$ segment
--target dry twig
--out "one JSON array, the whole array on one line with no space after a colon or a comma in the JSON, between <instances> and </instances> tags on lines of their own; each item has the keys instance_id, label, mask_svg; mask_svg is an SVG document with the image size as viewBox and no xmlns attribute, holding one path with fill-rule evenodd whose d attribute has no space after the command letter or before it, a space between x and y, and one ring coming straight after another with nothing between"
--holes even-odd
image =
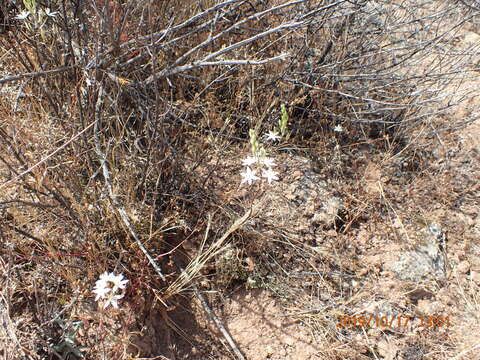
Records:
<instances>
[{"instance_id":1,"label":"dry twig","mask_svg":"<svg viewBox=\"0 0 480 360\"><path fill-rule=\"evenodd\" d=\"M152 266L161 279L165 281L166 279L159 266L142 243L129 218L125 210L118 201L115 193L114 193L109 169L108 168L106 160L106 155L101 148L99 136L99 127L101 116L101 107L103 99L103 88L100 87L97 95L95 128L94 130L96 149L97 154L101 163L106 188L107 188L108 195L115 210L133 238Z\"/></svg>"},{"instance_id":2,"label":"dry twig","mask_svg":"<svg viewBox=\"0 0 480 360\"><path fill-rule=\"evenodd\" d=\"M214 312L209 306L207 300L195 284L192 284L193 289L195 294L199 299L201 303L203 308L212 321L213 321L218 329L222 334L230 346L235 355L237 359L241 360L245 360L245 358L238 347L230 334L218 317L216 316Z\"/></svg>"}]
</instances>

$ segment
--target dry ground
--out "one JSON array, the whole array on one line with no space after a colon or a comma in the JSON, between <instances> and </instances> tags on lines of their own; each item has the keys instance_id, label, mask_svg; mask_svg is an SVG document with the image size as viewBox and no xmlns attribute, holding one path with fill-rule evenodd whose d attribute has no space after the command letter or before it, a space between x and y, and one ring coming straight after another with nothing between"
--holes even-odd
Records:
<instances>
[{"instance_id":1,"label":"dry ground","mask_svg":"<svg viewBox=\"0 0 480 360\"><path fill-rule=\"evenodd\" d=\"M387 4L398 10L398 19L383 10L381 1L360 5L350 1L336 13L328 13L309 29L299 29L248 48L256 58L276 56L274 44L299 55L288 68L271 63L260 70L231 68L227 71L198 69L140 88L155 69L185 53L195 42L205 41L243 17L234 8L216 13L206 32L187 32L187 42L159 51L153 43L121 53L120 48L109 49L99 72L90 70L36 82L2 83L0 218L0 359L238 359L377 359L400 360L441 359L480 359L480 158L478 16L455 11L457 5L446 0L415 3L396 1ZM92 1L92 16L104 19L97 46L123 21L113 45L177 24L220 1L193 2L188 6L157 4L129 9L143 20L138 27L123 18L129 6L105 1ZM46 31L33 34L15 22L2 40L2 76L44 70L42 61L56 68L69 63L66 49L62 64L54 62L57 43ZM266 148L277 163L279 182L240 187L241 160L250 153L248 128L271 129L280 117L280 103L288 103L290 137ZM90 290L103 271L122 272L130 281L119 309L101 309ZM291 13L285 10L237 29L231 37L197 50L211 53L245 37L243 31L258 34L264 26L273 27L328 2L313 1ZM360 73L388 61L395 61L394 86L381 76L370 84ZM420 44L405 58L393 56L404 32ZM243 355L235 354L203 303L204 297ZM263 5L277 6L281 1L242 2L242 13L255 14ZM384 37L374 27L402 19L401 30ZM163 279L138 247L136 235L161 268ZM359 33L347 11L359 5L356 22L369 31ZM310 60L326 71L317 78L306 70ZM448 15L437 29L429 20L443 11ZM365 316L371 322L340 323L344 319ZM434 41L423 43L423 33L434 33ZM452 69L452 79L435 75ZM234 223L247 212L252 211L246 222ZM360 76L352 91L348 78ZM363 19L377 8L379 17ZM351 43L346 33L364 40ZM401 106L396 107L384 99L396 99ZM102 52L87 42L93 55ZM414 87L399 74L418 82ZM60 1L50 5L61 12ZM348 80L335 82L338 73ZM14 62L21 55L30 61ZM169 14L155 19L155 12ZM332 129L342 123L341 133ZM379 321L385 315L390 324ZM6 38L14 32L16 40Z\"/></svg>"},{"instance_id":2,"label":"dry ground","mask_svg":"<svg viewBox=\"0 0 480 360\"><path fill-rule=\"evenodd\" d=\"M477 120L460 130L436 136L428 142L428 150L439 155L427 162L421 172L412 172L410 181L406 182L395 174L394 159L367 160L357 168L357 177L352 184L336 185L348 196L364 196L364 200L354 199L363 203L346 232L336 229L327 230L325 235L328 240L311 248L311 253L302 255L306 261L288 261L280 266L286 276L279 280L266 279L262 290L245 288L243 283L231 286L231 291L211 296L216 311L248 359L480 359L479 325L480 313L479 293L480 285L480 199L479 195L480 161L480 128ZM392 316L417 317L412 322L394 320L392 326L378 325L337 328L338 316L372 314ZM422 250L431 235L425 230L433 225L440 228L441 234L433 240L440 249L442 268L433 269L428 257L415 258L404 267L397 265L410 251ZM434 120L445 126L463 119L478 109L480 97L469 98L459 109ZM232 354L219 355L201 338L185 358L198 358L232 358ZM198 306L194 313L196 322L202 330L208 329L221 338L220 334ZM432 327L422 326L420 317L448 316L450 323ZM366 217L361 212L378 202L385 207L384 216ZM335 264L334 268L349 274L346 278L322 270L322 262L328 259ZM254 256L244 256L248 261L242 265L252 277L257 276ZM299 247L289 243L283 257L295 257ZM478 79L472 79L463 86L476 86ZM266 258L257 254L260 262ZM200 331L194 328L190 336ZM261 240L272 241L266 236ZM189 325L180 322L182 328Z\"/></svg>"}]
</instances>

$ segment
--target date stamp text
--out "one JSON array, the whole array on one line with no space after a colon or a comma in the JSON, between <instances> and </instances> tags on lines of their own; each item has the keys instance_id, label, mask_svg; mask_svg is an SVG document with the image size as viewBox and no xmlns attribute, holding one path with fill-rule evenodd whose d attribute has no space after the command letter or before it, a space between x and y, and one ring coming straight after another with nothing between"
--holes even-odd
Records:
<instances>
[{"instance_id":1,"label":"date stamp text","mask_svg":"<svg viewBox=\"0 0 480 360\"><path fill-rule=\"evenodd\" d=\"M441 315L437 316L420 316L400 315L396 314L392 315L370 314L365 314L361 315L352 315L354 316L340 315L337 316L337 328L393 328L422 327L426 328L443 327L448 327L452 325L450 317Z\"/></svg>"}]
</instances>

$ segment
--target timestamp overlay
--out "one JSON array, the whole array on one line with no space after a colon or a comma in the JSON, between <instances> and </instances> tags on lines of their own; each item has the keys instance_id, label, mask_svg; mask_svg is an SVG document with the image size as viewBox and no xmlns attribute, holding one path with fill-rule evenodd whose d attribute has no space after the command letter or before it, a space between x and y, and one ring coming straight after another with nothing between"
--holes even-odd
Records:
<instances>
[{"instance_id":1,"label":"timestamp overlay","mask_svg":"<svg viewBox=\"0 0 480 360\"><path fill-rule=\"evenodd\" d=\"M452 324L451 318L446 315L420 316L415 315L395 314L375 314L350 315L337 315L336 320L336 328L381 328L385 329L390 328L414 328L418 327L429 328L433 328L450 327Z\"/></svg>"}]
</instances>

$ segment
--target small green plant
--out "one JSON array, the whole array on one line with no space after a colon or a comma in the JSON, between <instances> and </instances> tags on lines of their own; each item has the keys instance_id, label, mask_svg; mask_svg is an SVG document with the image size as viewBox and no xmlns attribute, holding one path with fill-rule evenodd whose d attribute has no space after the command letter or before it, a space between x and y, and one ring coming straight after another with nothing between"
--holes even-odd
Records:
<instances>
[{"instance_id":1,"label":"small green plant","mask_svg":"<svg viewBox=\"0 0 480 360\"><path fill-rule=\"evenodd\" d=\"M252 153L252 155L258 158L266 155L266 152L264 148L258 141L258 139L257 134L255 129L250 129L249 132L250 142Z\"/></svg>"},{"instance_id":2,"label":"small green plant","mask_svg":"<svg viewBox=\"0 0 480 360\"><path fill-rule=\"evenodd\" d=\"M285 104L281 104L281 117L279 121L279 131L282 137L287 137L287 129L289 117L288 114Z\"/></svg>"},{"instance_id":3,"label":"small green plant","mask_svg":"<svg viewBox=\"0 0 480 360\"><path fill-rule=\"evenodd\" d=\"M78 347L75 341L75 339L82 323L82 321L69 321L65 322L61 320L54 321L62 328L63 332L60 342L56 345L53 346L53 350L54 350L62 356L62 359L71 359L70 354L72 354L77 358L84 358L83 351L88 349L84 347Z\"/></svg>"},{"instance_id":4,"label":"small green plant","mask_svg":"<svg viewBox=\"0 0 480 360\"><path fill-rule=\"evenodd\" d=\"M250 143L252 152L252 153L254 156L257 152L257 148L258 150L259 144L257 138L256 132L254 129L250 129L249 132Z\"/></svg>"},{"instance_id":5,"label":"small green plant","mask_svg":"<svg viewBox=\"0 0 480 360\"><path fill-rule=\"evenodd\" d=\"M23 3L25 7L30 13L34 14L36 13L36 9L37 1L35 0L23 0Z\"/></svg>"}]
</instances>

